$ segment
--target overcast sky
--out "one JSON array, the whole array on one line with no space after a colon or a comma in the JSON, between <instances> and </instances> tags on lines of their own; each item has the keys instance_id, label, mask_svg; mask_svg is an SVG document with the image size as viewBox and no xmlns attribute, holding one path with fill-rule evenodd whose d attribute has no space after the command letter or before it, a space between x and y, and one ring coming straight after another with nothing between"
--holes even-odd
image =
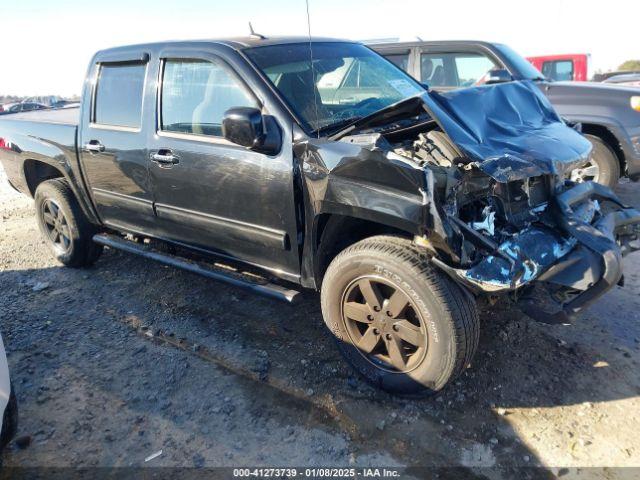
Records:
<instances>
[{"instance_id":1,"label":"overcast sky","mask_svg":"<svg viewBox=\"0 0 640 480\"><path fill-rule=\"evenodd\" d=\"M0 94L32 95L43 94L79 95L88 60L96 50L118 45L160 40L209 38L247 35L250 20L256 30L266 35L307 35L305 0L52 0L0 0ZM426 0L310 0L311 34L352 39L392 38L413 39L418 36L424 40L449 39L479 39L507 43L525 56L559 53L591 53L592 69L612 70L625 60L640 57L640 41L638 37L638 22L640 18L640 0L537 0L533 1L469 0L430 1Z\"/></svg>"}]
</instances>

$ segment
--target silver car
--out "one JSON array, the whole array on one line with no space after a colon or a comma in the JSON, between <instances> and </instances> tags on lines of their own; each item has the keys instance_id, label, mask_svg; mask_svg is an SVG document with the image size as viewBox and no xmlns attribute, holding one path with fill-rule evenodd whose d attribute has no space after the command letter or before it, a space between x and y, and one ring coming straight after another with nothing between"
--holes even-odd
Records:
<instances>
[{"instance_id":1,"label":"silver car","mask_svg":"<svg viewBox=\"0 0 640 480\"><path fill-rule=\"evenodd\" d=\"M17 405L15 393L12 389L9 374L8 364L4 347L1 335L0 337L0 429L0 452L6 446L16 433L18 417L17 412Z\"/></svg>"}]
</instances>

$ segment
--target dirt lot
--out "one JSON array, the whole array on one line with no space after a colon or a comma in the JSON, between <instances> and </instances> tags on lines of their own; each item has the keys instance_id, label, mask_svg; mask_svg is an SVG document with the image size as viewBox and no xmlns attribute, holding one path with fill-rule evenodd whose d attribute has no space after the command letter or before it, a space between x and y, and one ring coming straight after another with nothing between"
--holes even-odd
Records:
<instances>
[{"instance_id":1,"label":"dirt lot","mask_svg":"<svg viewBox=\"0 0 640 480\"><path fill-rule=\"evenodd\" d=\"M581 466L640 466L640 254L626 258L626 287L613 289L572 326L541 325L505 308L482 313L482 338L474 363L452 386L434 400L397 399L367 386L343 363L322 323L317 295L306 292L303 304L295 308L180 271L109 250L91 270L64 269L52 260L37 232L30 199L16 195L0 177L0 323L20 404L20 435L30 435L33 443L25 449L12 444L4 455L5 466L108 466L365 465L499 466L498 477L514 466L542 465L554 468ZM620 193L630 203L640 204L640 184L620 184ZM162 454L145 463L145 458L161 450Z\"/></svg>"}]
</instances>

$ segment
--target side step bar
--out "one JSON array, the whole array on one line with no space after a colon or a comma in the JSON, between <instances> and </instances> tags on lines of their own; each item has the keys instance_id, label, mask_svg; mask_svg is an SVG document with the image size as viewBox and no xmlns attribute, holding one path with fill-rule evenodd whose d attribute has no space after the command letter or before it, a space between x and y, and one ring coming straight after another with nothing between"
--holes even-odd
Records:
<instances>
[{"instance_id":1,"label":"side step bar","mask_svg":"<svg viewBox=\"0 0 640 480\"><path fill-rule=\"evenodd\" d=\"M241 278L242 274L227 273L213 267L173 255L152 250L151 248L122 238L116 235L106 234L95 234L92 240L96 243L154 260L164 264L182 269L219 281L225 282L261 295L293 304L300 292L283 287L270 282L259 283Z\"/></svg>"}]
</instances>

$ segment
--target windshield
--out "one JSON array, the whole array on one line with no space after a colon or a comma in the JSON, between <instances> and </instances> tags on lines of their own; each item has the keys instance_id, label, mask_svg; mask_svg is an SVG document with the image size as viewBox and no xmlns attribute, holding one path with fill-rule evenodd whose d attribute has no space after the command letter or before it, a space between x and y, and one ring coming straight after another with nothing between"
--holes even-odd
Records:
<instances>
[{"instance_id":1,"label":"windshield","mask_svg":"<svg viewBox=\"0 0 640 480\"><path fill-rule=\"evenodd\" d=\"M424 93L426 89L393 64L363 45L343 42L313 42L311 53L308 43L286 44L251 48L244 51L247 55L268 77L307 129L315 132L326 131L362 118L399 101ZM313 67L310 60L312 55Z\"/></svg>"},{"instance_id":2,"label":"windshield","mask_svg":"<svg viewBox=\"0 0 640 480\"><path fill-rule=\"evenodd\" d=\"M543 74L538 70L527 60L508 46L503 44L496 44L495 46L515 69L519 77L523 79L534 80L544 80L545 78Z\"/></svg>"}]
</instances>

